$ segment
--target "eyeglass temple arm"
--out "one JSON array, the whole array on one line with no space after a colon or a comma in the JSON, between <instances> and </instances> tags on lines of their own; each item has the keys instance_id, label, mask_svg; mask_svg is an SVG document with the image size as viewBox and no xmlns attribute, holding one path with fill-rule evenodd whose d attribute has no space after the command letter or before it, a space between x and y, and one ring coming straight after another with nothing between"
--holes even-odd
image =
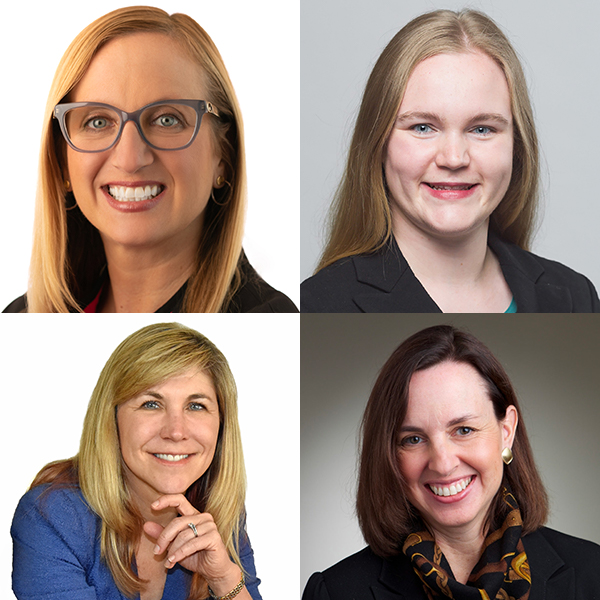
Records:
<instances>
[{"instance_id":1,"label":"eyeglass temple arm","mask_svg":"<svg viewBox=\"0 0 600 600\"><path fill-rule=\"evenodd\" d=\"M208 102L206 102L206 112L215 115L216 117L220 117L220 115L218 111L213 105L212 103Z\"/></svg>"}]
</instances>

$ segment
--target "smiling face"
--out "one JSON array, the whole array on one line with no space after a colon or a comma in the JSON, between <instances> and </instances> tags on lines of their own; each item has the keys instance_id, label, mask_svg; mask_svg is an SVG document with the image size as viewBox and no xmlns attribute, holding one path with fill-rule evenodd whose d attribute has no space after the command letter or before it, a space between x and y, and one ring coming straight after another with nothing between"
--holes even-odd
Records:
<instances>
[{"instance_id":1,"label":"smiling face","mask_svg":"<svg viewBox=\"0 0 600 600\"><path fill-rule=\"evenodd\" d=\"M174 151L154 150L144 143L133 123L126 123L119 142L112 149L95 154L78 152L67 146L67 176L78 204L86 218L98 229L105 245L114 244L129 247L156 247L162 244L173 244L177 247L196 247L201 233L203 213L218 175L225 175L220 153L211 128L212 115L204 115L196 138L189 148ZM116 38L103 46L94 58L84 76L68 97L69 102L102 102L130 112L159 100L190 99L209 100L200 67L169 37L156 33L137 33ZM144 188L145 194L147 185L151 192L160 192L156 197L140 201L113 198L109 191L110 187L120 195L128 191L118 188Z\"/></svg>"},{"instance_id":2,"label":"smiling face","mask_svg":"<svg viewBox=\"0 0 600 600\"><path fill-rule=\"evenodd\" d=\"M154 386L119 406L117 413L120 446L125 468L125 477L132 497L148 505L160 495L183 493L199 478L204 474L212 462L216 447L220 422L217 396L211 377L204 372L192 370Z\"/></svg>"},{"instance_id":3,"label":"smiling face","mask_svg":"<svg viewBox=\"0 0 600 600\"><path fill-rule=\"evenodd\" d=\"M435 55L419 63L410 77L395 123L384 152L384 170L389 191L394 231L400 238L408 232L445 239L460 237L487 226L489 217L505 195L511 179L513 152L513 123L508 85L502 69L488 56L480 52Z\"/></svg>"},{"instance_id":4,"label":"smiling face","mask_svg":"<svg viewBox=\"0 0 600 600\"><path fill-rule=\"evenodd\" d=\"M465 363L443 362L432 367L416 372L410 380L406 418L402 425L398 453L400 468L408 486L407 493L409 500L436 534L454 534L466 530L482 534L486 515L502 481L504 467L501 456L503 448L512 446L517 423L517 414L514 406L509 406L504 420L498 421L484 381L475 368Z\"/></svg>"}]
</instances>

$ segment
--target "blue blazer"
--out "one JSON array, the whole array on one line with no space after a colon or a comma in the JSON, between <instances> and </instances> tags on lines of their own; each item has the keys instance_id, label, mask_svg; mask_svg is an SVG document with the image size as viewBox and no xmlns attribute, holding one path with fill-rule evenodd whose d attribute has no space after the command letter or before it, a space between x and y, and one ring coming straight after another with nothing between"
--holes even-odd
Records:
<instances>
[{"instance_id":1,"label":"blue blazer","mask_svg":"<svg viewBox=\"0 0 600 600\"><path fill-rule=\"evenodd\" d=\"M78 488L55 489L43 495L48 485L37 487L25 494L19 503L14 516L11 531L13 542L13 590L18 600L36 600L43 597L58 600L130 600L119 591L106 564L101 560L100 551L101 519L92 512ZM186 600L192 574L178 564L168 571L163 596L163 600ZM256 576L253 554L249 541L246 536L240 545L240 556L243 567L247 574L246 586L253 600L262 600L258 588L260 581Z\"/></svg>"},{"instance_id":2,"label":"blue blazer","mask_svg":"<svg viewBox=\"0 0 600 600\"><path fill-rule=\"evenodd\" d=\"M350 257L335 262L304 281L301 286L301 312L342 313L441 313L440 309L413 273L393 237L388 245L375 253ZM559 263L542 258L504 241L490 230L488 244L498 259L505 279L512 292L519 313L574 312L600 312L600 301L592 283L584 276Z\"/></svg>"},{"instance_id":3,"label":"blue blazer","mask_svg":"<svg viewBox=\"0 0 600 600\"><path fill-rule=\"evenodd\" d=\"M547 528L542 528L522 538L528 558L532 580L529 600L600 600L600 588L597 581L597 574L600 563L600 546L591 542L572 537ZM427 600L421 583L406 556L402 554L390 559L383 559L377 556L367 547L323 572L313 574L306 585L302 600Z\"/></svg>"}]
</instances>

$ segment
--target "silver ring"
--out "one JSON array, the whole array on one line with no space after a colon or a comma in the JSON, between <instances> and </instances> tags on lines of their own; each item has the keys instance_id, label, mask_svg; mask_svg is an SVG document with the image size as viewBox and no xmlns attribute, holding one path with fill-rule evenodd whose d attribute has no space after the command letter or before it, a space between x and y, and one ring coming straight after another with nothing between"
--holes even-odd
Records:
<instances>
[{"instance_id":1,"label":"silver ring","mask_svg":"<svg viewBox=\"0 0 600 600\"><path fill-rule=\"evenodd\" d=\"M199 535L196 528L195 524L190 522L189 524L188 522L188 527L190 527L193 532L195 537L198 537Z\"/></svg>"}]
</instances>

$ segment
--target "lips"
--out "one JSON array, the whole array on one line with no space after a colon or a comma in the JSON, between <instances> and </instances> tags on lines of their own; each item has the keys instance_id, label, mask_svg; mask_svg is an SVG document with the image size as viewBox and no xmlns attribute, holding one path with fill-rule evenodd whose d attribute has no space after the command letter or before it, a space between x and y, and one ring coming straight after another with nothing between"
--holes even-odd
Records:
<instances>
[{"instance_id":1,"label":"lips","mask_svg":"<svg viewBox=\"0 0 600 600\"><path fill-rule=\"evenodd\" d=\"M466 489L471 482L474 476L470 476L456 481L449 485L443 485L427 484L433 493L438 496L454 496Z\"/></svg>"},{"instance_id":2,"label":"lips","mask_svg":"<svg viewBox=\"0 0 600 600\"><path fill-rule=\"evenodd\" d=\"M459 200L470 197L478 188L480 184L465 182L423 182L423 186L426 193L439 200L451 201L452 200Z\"/></svg>"},{"instance_id":3,"label":"lips","mask_svg":"<svg viewBox=\"0 0 600 600\"><path fill-rule=\"evenodd\" d=\"M460 190L467 190L472 188L477 184L459 184L427 183L426 181L426 185L435 190L445 190L449 191Z\"/></svg>"},{"instance_id":4,"label":"lips","mask_svg":"<svg viewBox=\"0 0 600 600\"><path fill-rule=\"evenodd\" d=\"M154 181L141 181L139 182L112 182L101 187L101 190L109 205L113 208L121 212L128 213L135 213L150 210L165 198L165 193L166 187L161 183Z\"/></svg>"},{"instance_id":5,"label":"lips","mask_svg":"<svg viewBox=\"0 0 600 600\"><path fill-rule=\"evenodd\" d=\"M115 199L120 202L138 202L148 200L153 198L160 194L164 190L164 186L160 185L154 185L138 186L134 187L130 186L118 186L108 185L108 193Z\"/></svg>"}]
</instances>

